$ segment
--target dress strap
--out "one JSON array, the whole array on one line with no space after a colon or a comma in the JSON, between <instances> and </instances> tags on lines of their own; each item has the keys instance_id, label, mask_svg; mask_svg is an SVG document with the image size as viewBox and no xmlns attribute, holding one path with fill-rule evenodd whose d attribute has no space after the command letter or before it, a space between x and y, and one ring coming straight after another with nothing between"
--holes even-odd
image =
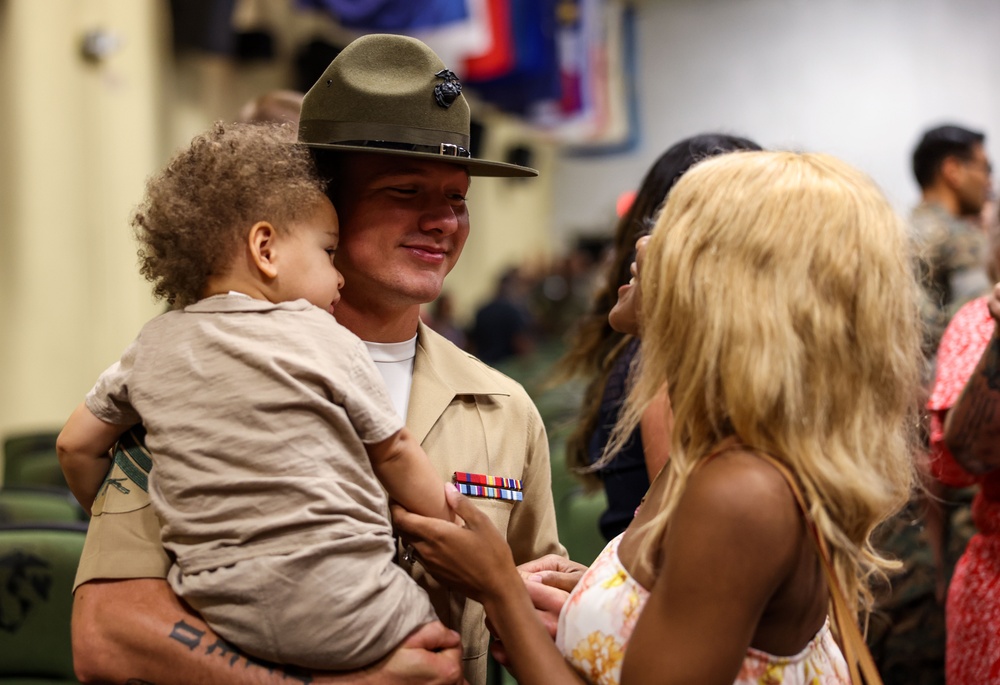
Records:
<instances>
[{"instance_id":1,"label":"dress strap","mask_svg":"<svg viewBox=\"0 0 1000 685\"><path fill-rule=\"evenodd\" d=\"M882 681L866 643L862 636L856 621L856 613L851 610L835 573L826 540L820 533L811 516L797 481L787 467L770 455L756 450L755 453L776 468L786 481L804 517L807 527L819 553L832 600L834 625L841 641L845 659L850 670L851 684L856 685L882 685Z\"/></svg>"}]
</instances>

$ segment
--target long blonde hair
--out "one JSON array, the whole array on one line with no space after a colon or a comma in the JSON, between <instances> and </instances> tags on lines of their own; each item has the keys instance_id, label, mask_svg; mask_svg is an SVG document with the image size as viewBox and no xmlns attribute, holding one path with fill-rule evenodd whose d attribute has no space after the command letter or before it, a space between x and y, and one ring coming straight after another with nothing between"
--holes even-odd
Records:
<instances>
[{"instance_id":1,"label":"long blonde hair","mask_svg":"<svg viewBox=\"0 0 1000 685\"><path fill-rule=\"evenodd\" d=\"M908 243L900 221L872 180L843 162L826 155L783 152L749 152L709 159L690 170L673 189L654 229L641 274L643 356L616 440L626 438L665 379L668 383L675 421L666 491L641 552L642 563L654 564L657 544L694 468L724 439L732 436L748 449L766 452L783 463L796 475L818 529L829 544L840 585L864 614L871 608L870 576L895 566L871 546L871 531L905 504L911 491L919 411L920 336L916 284L910 265Z\"/></svg>"}]
</instances>

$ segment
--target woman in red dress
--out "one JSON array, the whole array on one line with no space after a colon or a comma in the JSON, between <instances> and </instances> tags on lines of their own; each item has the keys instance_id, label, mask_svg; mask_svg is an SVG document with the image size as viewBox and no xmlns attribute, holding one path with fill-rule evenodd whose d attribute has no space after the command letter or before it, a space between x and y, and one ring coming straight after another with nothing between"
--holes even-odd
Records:
<instances>
[{"instance_id":1,"label":"woman in red dress","mask_svg":"<svg viewBox=\"0 0 1000 685\"><path fill-rule=\"evenodd\" d=\"M995 322L1000 320L1000 284L996 284L991 295L968 302L952 319L942 339L938 353L937 376L928 405L931 415L931 443L932 471L939 480L952 487L981 486L973 502L972 514L977 530L957 565L949 588L946 609L946 679L949 684L1000 683L1000 439L1000 338L997 334Z\"/></svg>"}]
</instances>

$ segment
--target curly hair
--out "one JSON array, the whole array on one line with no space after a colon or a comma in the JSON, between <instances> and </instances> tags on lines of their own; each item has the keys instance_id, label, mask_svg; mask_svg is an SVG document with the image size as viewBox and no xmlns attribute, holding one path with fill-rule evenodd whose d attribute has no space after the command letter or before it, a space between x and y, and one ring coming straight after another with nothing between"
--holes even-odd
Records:
<instances>
[{"instance_id":1,"label":"curly hair","mask_svg":"<svg viewBox=\"0 0 1000 685\"><path fill-rule=\"evenodd\" d=\"M597 430L601 400L614 362L626 348L631 336L615 331L608 322L609 313L616 303L618 288L631 279L630 267L637 239L648 232L670 189L691 166L704 159L729 152L761 149L759 145L746 138L720 133L704 133L680 140L665 151L648 170L628 211L621 218L614 234L612 259L607 267L588 312L575 329L569 348L556 367L553 383L579 376L589 379L583 398L577 424L566 441L566 460L588 490L596 489L601 482L590 466L589 447L592 434Z\"/></svg>"},{"instance_id":2,"label":"curly hair","mask_svg":"<svg viewBox=\"0 0 1000 685\"><path fill-rule=\"evenodd\" d=\"M862 173L829 155L782 152L749 152L706 160L686 174L674 187L653 231L639 282L642 293L643 349L639 372L612 444L623 440L666 380L675 419L666 491L647 541L658 541L695 468L726 438L735 437L744 448L769 454L790 469L800 482L814 521L829 545L840 586L863 614L871 608L870 577L899 565L884 558L871 545L872 531L907 502L913 485L920 406L921 333L918 312L918 286L910 263L910 245L901 221L875 184ZM652 564L654 549L640 551L644 563Z\"/></svg>"},{"instance_id":3,"label":"curly hair","mask_svg":"<svg viewBox=\"0 0 1000 685\"><path fill-rule=\"evenodd\" d=\"M280 231L284 223L307 216L325 194L326 183L319 175L307 148L296 144L288 126L268 124L225 124L218 121L211 129L195 137L189 146L175 155L165 168L148 180L144 198L130 220L140 245L138 252L141 272L153 285L153 295L174 307L183 307L201 298L209 278L225 271L249 229L257 221L269 221Z\"/></svg>"}]
</instances>

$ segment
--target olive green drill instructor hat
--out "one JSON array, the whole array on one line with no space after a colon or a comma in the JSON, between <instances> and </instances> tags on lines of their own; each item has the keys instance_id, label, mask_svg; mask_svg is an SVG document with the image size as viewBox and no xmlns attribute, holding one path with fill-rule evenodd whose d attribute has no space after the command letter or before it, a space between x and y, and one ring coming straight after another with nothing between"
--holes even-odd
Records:
<instances>
[{"instance_id":1,"label":"olive green drill instructor hat","mask_svg":"<svg viewBox=\"0 0 1000 685\"><path fill-rule=\"evenodd\" d=\"M536 170L518 165L472 158L470 151L470 111L459 80L427 45L414 38L387 34L370 34L352 41L332 62L303 99L297 141L313 148L368 153L436 160L464 166L472 176L522 177L538 175Z\"/></svg>"}]
</instances>

